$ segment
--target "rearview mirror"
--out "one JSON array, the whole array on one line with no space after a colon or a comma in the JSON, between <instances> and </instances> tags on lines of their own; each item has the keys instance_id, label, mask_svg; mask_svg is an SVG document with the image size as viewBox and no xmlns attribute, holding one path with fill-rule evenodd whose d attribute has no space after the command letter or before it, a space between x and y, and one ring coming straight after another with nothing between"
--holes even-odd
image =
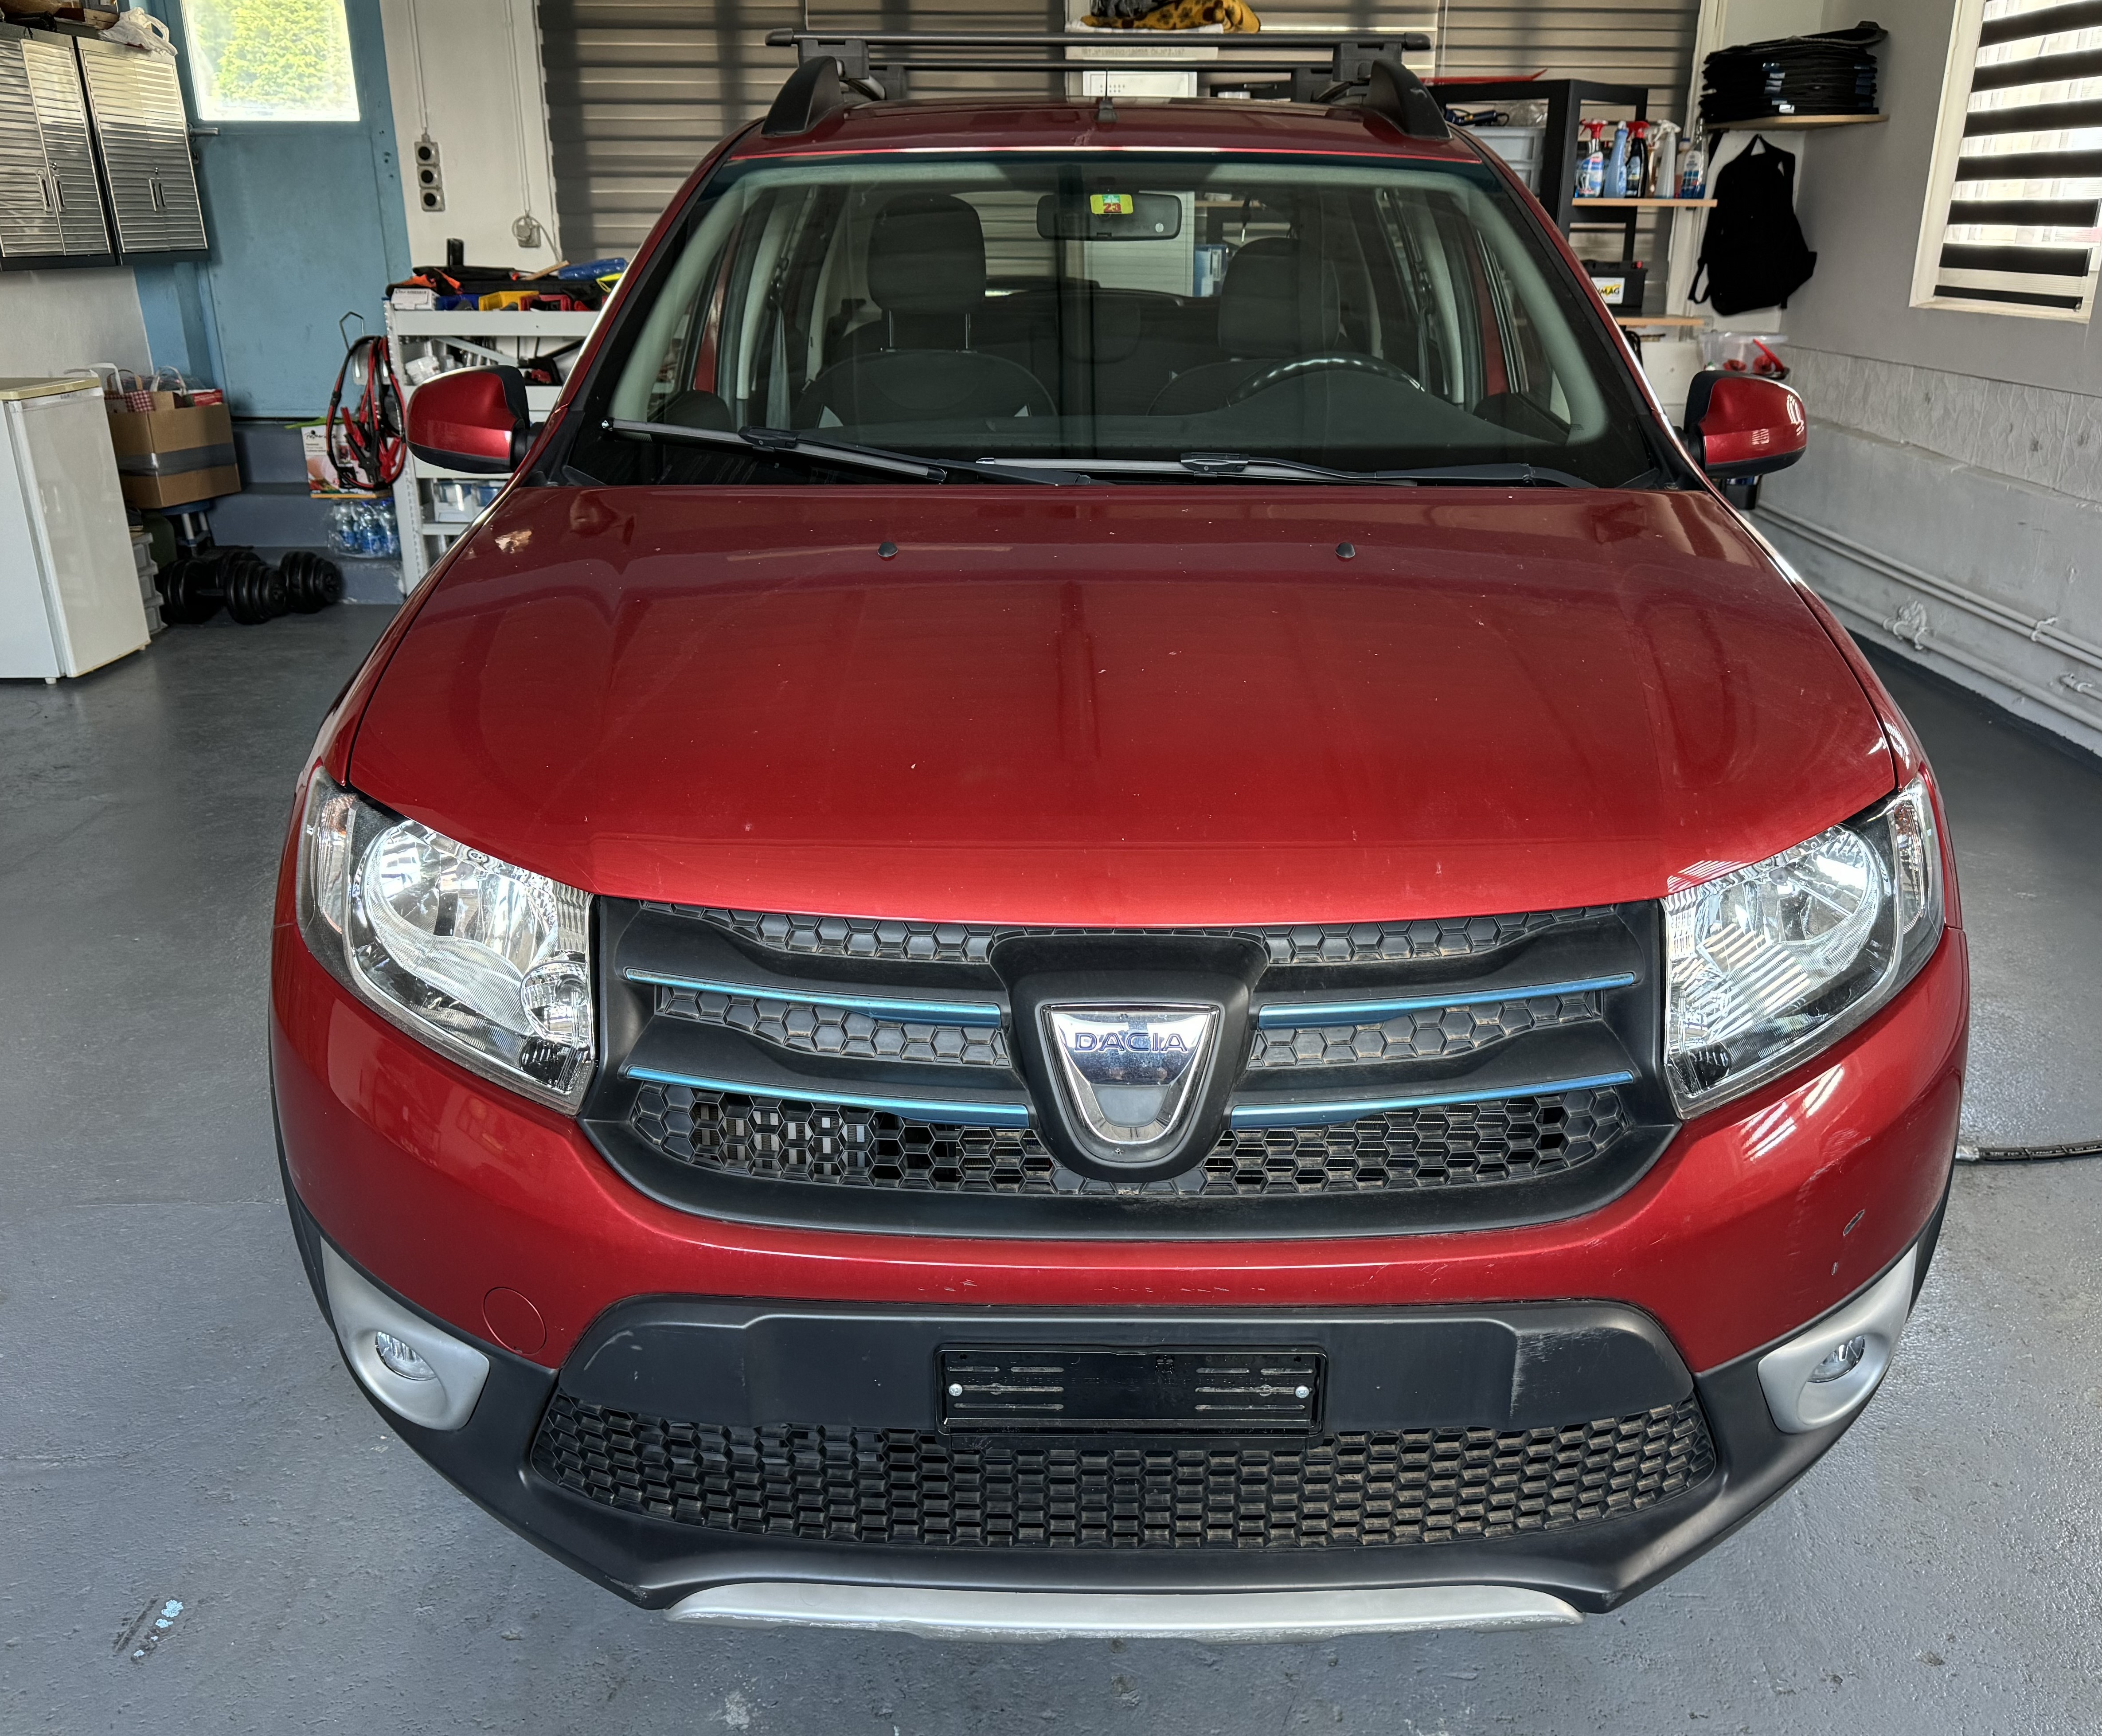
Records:
<instances>
[{"instance_id":1,"label":"rearview mirror","mask_svg":"<svg viewBox=\"0 0 2102 1736\"><path fill-rule=\"evenodd\" d=\"M1175 194L1107 191L1079 193L1046 193L1038 199L1035 224L1040 238L1052 240L1131 241L1173 239L1180 234L1182 215L1182 199Z\"/></svg>"},{"instance_id":2,"label":"rearview mirror","mask_svg":"<svg viewBox=\"0 0 2102 1736\"><path fill-rule=\"evenodd\" d=\"M409 400L407 440L411 451L424 462L452 470L481 474L508 474L521 462L531 442L530 415L523 375L517 367L496 366L455 371L437 376L414 390Z\"/></svg>"},{"instance_id":3,"label":"rearview mirror","mask_svg":"<svg viewBox=\"0 0 2102 1736\"><path fill-rule=\"evenodd\" d=\"M1720 482L1756 477L1794 464L1807 447L1807 421L1801 398L1791 388L1774 380L1719 371L1707 371L1695 375L1687 400L1685 433L1700 464L1710 477Z\"/></svg>"}]
</instances>

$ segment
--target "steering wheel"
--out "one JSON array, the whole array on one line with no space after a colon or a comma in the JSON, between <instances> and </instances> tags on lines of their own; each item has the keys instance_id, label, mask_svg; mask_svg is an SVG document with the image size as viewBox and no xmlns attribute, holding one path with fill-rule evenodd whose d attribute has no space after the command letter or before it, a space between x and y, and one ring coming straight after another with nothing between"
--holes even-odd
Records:
<instances>
[{"instance_id":1,"label":"steering wheel","mask_svg":"<svg viewBox=\"0 0 2102 1736\"><path fill-rule=\"evenodd\" d=\"M1289 358L1275 364L1247 380L1232 392L1228 403L1239 403L1277 384L1319 371L1351 371L1365 373L1390 379L1420 390L1420 383L1409 373L1395 365L1368 354L1339 352L1319 353Z\"/></svg>"}]
</instances>

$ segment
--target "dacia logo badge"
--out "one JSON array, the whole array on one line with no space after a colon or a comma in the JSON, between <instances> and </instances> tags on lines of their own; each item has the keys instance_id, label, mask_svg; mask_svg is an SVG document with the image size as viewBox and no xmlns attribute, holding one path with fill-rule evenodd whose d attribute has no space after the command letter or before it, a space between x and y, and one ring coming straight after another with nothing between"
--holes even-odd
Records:
<instances>
[{"instance_id":1,"label":"dacia logo badge","mask_svg":"<svg viewBox=\"0 0 2102 1736\"><path fill-rule=\"evenodd\" d=\"M1084 1143L1106 1149L1111 1161L1127 1152L1133 1161L1151 1162L1178 1135L1199 1099L1217 1035L1222 1011L1217 1006L1071 1003L1040 1008L1044 1035L1070 1130Z\"/></svg>"}]
</instances>

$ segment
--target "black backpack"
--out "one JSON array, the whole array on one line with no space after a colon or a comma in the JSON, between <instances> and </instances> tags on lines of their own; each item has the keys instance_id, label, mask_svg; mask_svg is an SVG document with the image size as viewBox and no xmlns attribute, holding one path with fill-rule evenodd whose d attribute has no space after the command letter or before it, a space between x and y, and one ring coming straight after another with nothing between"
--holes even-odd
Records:
<instances>
[{"instance_id":1,"label":"black backpack","mask_svg":"<svg viewBox=\"0 0 2102 1736\"><path fill-rule=\"evenodd\" d=\"M1795 157L1756 135L1748 147L1714 175L1714 192L1717 202L1707 224L1690 299L1708 301L1717 314L1728 316L1754 309L1786 306L1789 296L1812 275L1817 255L1807 247L1793 208Z\"/></svg>"}]
</instances>

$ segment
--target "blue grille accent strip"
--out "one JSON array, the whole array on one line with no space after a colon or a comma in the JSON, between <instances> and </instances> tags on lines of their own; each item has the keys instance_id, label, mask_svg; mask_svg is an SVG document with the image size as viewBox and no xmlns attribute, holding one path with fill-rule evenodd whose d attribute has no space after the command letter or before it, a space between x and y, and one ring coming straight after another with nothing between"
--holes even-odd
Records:
<instances>
[{"instance_id":1,"label":"blue grille accent strip","mask_svg":"<svg viewBox=\"0 0 2102 1736\"><path fill-rule=\"evenodd\" d=\"M996 1028L1003 1024L1003 1010L996 1004L984 1002L954 1002L858 996L820 990L792 990L633 970L623 973L630 982L752 1000L814 1005L924 1023Z\"/></svg>"},{"instance_id":2,"label":"blue grille accent strip","mask_svg":"<svg viewBox=\"0 0 2102 1736\"><path fill-rule=\"evenodd\" d=\"M1539 1097L1633 1083L1636 1074L1624 1069L1598 1075L1555 1081L1501 1085L1489 1088L1457 1091L1433 1090L1401 1095L1309 1103L1299 1101L1269 1105L1241 1103L1231 1111L1230 1126L1235 1130L1271 1127L1287 1127L1347 1122L1356 1117L1396 1111Z\"/></svg>"},{"instance_id":3,"label":"blue grille accent strip","mask_svg":"<svg viewBox=\"0 0 2102 1736\"><path fill-rule=\"evenodd\" d=\"M917 1117L938 1126L1027 1128L1031 1119L1027 1106L993 1103L901 1098L854 1090L829 1081L812 1081L810 1089L725 1079L644 1068L623 1068L627 1077L659 1084L673 1085L778 1101L809 1101Z\"/></svg>"},{"instance_id":4,"label":"blue grille accent strip","mask_svg":"<svg viewBox=\"0 0 2102 1736\"><path fill-rule=\"evenodd\" d=\"M1390 1000L1335 1002L1272 1003L1256 1007L1253 1016L1257 1028L1305 1028L1377 1023L1404 1013L1448 1007L1512 1002L1540 997L1629 988L1637 980L1631 972L1553 983Z\"/></svg>"}]
</instances>

